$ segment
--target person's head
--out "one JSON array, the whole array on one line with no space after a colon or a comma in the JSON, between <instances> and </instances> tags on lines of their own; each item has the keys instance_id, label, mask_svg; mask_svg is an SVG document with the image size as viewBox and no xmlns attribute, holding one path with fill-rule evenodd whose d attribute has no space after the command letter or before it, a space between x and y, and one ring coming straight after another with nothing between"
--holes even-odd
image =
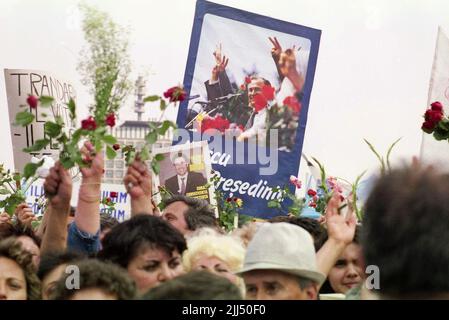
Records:
<instances>
[{"instance_id":1,"label":"person's head","mask_svg":"<svg viewBox=\"0 0 449 320\"><path fill-rule=\"evenodd\" d=\"M283 222L290 223L301 227L310 233L314 241L315 252L317 252L327 240L327 233L326 229L322 226L318 220L310 218L303 217L287 216L277 216L268 220L268 222L274 223Z\"/></svg>"},{"instance_id":2,"label":"person's head","mask_svg":"<svg viewBox=\"0 0 449 320\"><path fill-rule=\"evenodd\" d=\"M31 254L23 250L20 243L14 238L9 238L4 240L0 241L0 300L36 300L40 298L40 283L35 273L35 268L33 263Z\"/></svg>"},{"instance_id":3,"label":"person's head","mask_svg":"<svg viewBox=\"0 0 449 320\"><path fill-rule=\"evenodd\" d=\"M242 242L245 248L247 248L250 242L254 236L260 226L260 225L265 222L259 222L251 221L246 223L242 226L238 228L233 230L232 235L240 239Z\"/></svg>"},{"instance_id":4,"label":"person's head","mask_svg":"<svg viewBox=\"0 0 449 320\"><path fill-rule=\"evenodd\" d=\"M364 275L364 266L362 253L362 249L359 242L360 232L360 226L357 226L353 242L346 246L343 252L328 274L328 282L333 292L346 294L350 289L358 285L363 281Z\"/></svg>"},{"instance_id":5,"label":"person's head","mask_svg":"<svg viewBox=\"0 0 449 320\"><path fill-rule=\"evenodd\" d=\"M154 287L183 273L181 256L186 248L186 241L182 234L165 221L160 218L149 215L142 214L134 217L114 227L105 237L103 241L103 247L99 254L100 259L108 260L119 265L127 270L131 278L135 280L139 292L143 293Z\"/></svg>"},{"instance_id":6,"label":"person's head","mask_svg":"<svg viewBox=\"0 0 449 320\"><path fill-rule=\"evenodd\" d=\"M22 245L23 249L31 254L33 258L33 262L36 268L38 267L40 256L40 245L41 241L30 228L19 224L3 223L5 224L0 224L0 240L2 240L11 237L15 237Z\"/></svg>"},{"instance_id":7,"label":"person's head","mask_svg":"<svg viewBox=\"0 0 449 320\"><path fill-rule=\"evenodd\" d=\"M194 271L169 281L151 290L143 296L143 299L150 300L242 300L242 296L238 287L227 279L205 271Z\"/></svg>"},{"instance_id":8,"label":"person's head","mask_svg":"<svg viewBox=\"0 0 449 320\"><path fill-rule=\"evenodd\" d=\"M226 278L235 284L241 287L242 283L241 278L233 274L242 268L245 253L245 249L240 241L235 238L228 235L219 234L213 230L209 229L202 229L199 234L188 239L188 248L183 255L183 264L186 272L204 270Z\"/></svg>"},{"instance_id":9,"label":"person's head","mask_svg":"<svg viewBox=\"0 0 449 320\"><path fill-rule=\"evenodd\" d=\"M244 279L246 287L246 299L275 300L279 299L288 300L294 300L317 299L318 286L325 280L324 275L317 271L316 257L312 239L309 233L299 226L286 223L266 223L261 225L254 237L248 246L243 267L239 273Z\"/></svg>"},{"instance_id":10,"label":"person's head","mask_svg":"<svg viewBox=\"0 0 449 320\"><path fill-rule=\"evenodd\" d=\"M75 263L85 258L85 256L80 253L76 252L71 252L67 252L53 253L49 253L42 256L37 274L41 282L42 286L42 299L47 300L53 293L55 289L57 283L61 276L65 274L67 266Z\"/></svg>"},{"instance_id":11,"label":"person's head","mask_svg":"<svg viewBox=\"0 0 449 320\"><path fill-rule=\"evenodd\" d=\"M102 213L101 215L100 213L100 231L101 229L100 237L100 241L102 241L105 235L115 226L119 224L119 221L115 218L110 215L111 214L106 213Z\"/></svg>"},{"instance_id":12,"label":"person's head","mask_svg":"<svg viewBox=\"0 0 449 320\"><path fill-rule=\"evenodd\" d=\"M252 76L251 78L251 82L249 83L247 87L248 93L248 98L249 106L253 108L255 108L255 103L254 96L257 94L262 92L262 89L264 85L271 85L269 81L261 77L256 76Z\"/></svg>"},{"instance_id":13,"label":"person's head","mask_svg":"<svg viewBox=\"0 0 449 320\"><path fill-rule=\"evenodd\" d=\"M180 153L172 157L172 162L177 174L178 175L183 176L188 172L189 160L184 154Z\"/></svg>"},{"instance_id":14,"label":"person's head","mask_svg":"<svg viewBox=\"0 0 449 320\"><path fill-rule=\"evenodd\" d=\"M200 199L193 198L181 195L175 195L163 202L165 207L162 213L162 218L168 222L184 235L186 235L202 227L210 227L215 228L218 224L213 210L207 201Z\"/></svg>"},{"instance_id":15,"label":"person's head","mask_svg":"<svg viewBox=\"0 0 449 320\"><path fill-rule=\"evenodd\" d=\"M449 252L448 248L449 238L449 175L440 173L430 168L422 168L414 166L396 169L379 178L372 190L365 205L365 211L363 223L362 242L363 253L367 267L372 265L377 267L380 272L378 292L382 298L418 298L449 297Z\"/></svg>"},{"instance_id":16,"label":"person's head","mask_svg":"<svg viewBox=\"0 0 449 320\"><path fill-rule=\"evenodd\" d=\"M128 300L133 299L136 295L136 285L128 275L125 270L111 263L102 262L95 259L89 259L70 265L72 272L76 272L79 276L79 283L77 283L77 288L72 288L66 285L71 281L72 273L64 273L57 283L55 289L50 298L56 300Z\"/></svg>"}]
</instances>

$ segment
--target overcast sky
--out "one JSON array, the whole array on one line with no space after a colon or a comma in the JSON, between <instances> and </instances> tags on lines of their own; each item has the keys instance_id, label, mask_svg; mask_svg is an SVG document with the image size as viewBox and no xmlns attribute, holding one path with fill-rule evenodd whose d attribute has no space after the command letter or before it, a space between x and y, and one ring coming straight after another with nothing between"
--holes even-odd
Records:
<instances>
[{"instance_id":1,"label":"overcast sky","mask_svg":"<svg viewBox=\"0 0 449 320\"><path fill-rule=\"evenodd\" d=\"M311 98L303 151L321 160L331 174L353 180L362 170L374 168L378 163L361 139L368 138L383 154L392 141L403 137L392 157L396 160L418 156L421 140L421 116L426 108L428 88L438 25L449 34L449 0L386 0L360 1L285 0L267 1L216 0L215 2L322 30L316 73ZM80 18L76 8L77 0L1 0L0 5L0 69L11 68L45 70L72 81L77 88L79 106L86 105L90 102L86 89L81 86L76 68L79 52L83 44L83 37L80 27ZM148 76L148 93L161 93L168 87L182 82L185 68L195 7L194 0L140 1L98 0L89 2L110 13L118 23L131 26L131 53L134 70L133 77L142 72ZM0 77L0 132L3 150L0 154L0 162L12 167L12 151L3 71ZM129 105L121 112L122 119L133 118L131 97ZM79 120L86 115L86 109L80 111ZM173 119L176 113L170 112Z\"/></svg>"}]
</instances>

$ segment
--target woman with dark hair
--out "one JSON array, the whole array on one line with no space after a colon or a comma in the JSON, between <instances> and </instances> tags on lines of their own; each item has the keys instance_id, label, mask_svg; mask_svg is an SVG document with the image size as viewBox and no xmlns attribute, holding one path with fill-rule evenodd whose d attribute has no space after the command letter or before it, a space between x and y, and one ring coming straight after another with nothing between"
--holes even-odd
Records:
<instances>
[{"instance_id":1,"label":"woman with dark hair","mask_svg":"<svg viewBox=\"0 0 449 320\"><path fill-rule=\"evenodd\" d=\"M356 287L362 283L364 276L362 249L359 240L361 232L361 226L357 225L353 241L345 247L345 249L329 272L328 276L319 293L337 293L346 294L351 289Z\"/></svg>"},{"instance_id":2,"label":"woman with dark hair","mask_svg":"<svg viewBox=\"0 0 449 320\"><path fill-rule=\"evenodd\" d=\"M40 252L41 238L37 237L33 230L28 227L23 225L20 223L13 224L11 223L2 223L0 226L0 241L7 238L12 237L16 237L17 241L21 243L22 249L26 251L32 255L33 263L36 268L38 267L40 256Z\"/></svg>"},{"instance_id":3,"label":"woman with dark hair","mask_svg":"<svg viewBox=\"0 0 449 320\"><path fill-rule=\"evenodd\" d=\"M161 283L171 279L184 273L183 267L181 261L181 255L187 247L183 235L168 223L160 218L149 215L143 214L134 217L116 226L107 234L103 240L103 248L98 255L100 259L107 260L117 264L126 269L131 278L136 282L139 293L142 294Z\"/></svg>"},{"instance_id":4,"label":"woman with dark hair","mask_svg":"<svg viewBox=\"0 0 449 320\"><path fill-rule=\"evenodd\" d=\"M35 273L35 268L32 261L32 255L22 249L21 244L14 238L8 238L0 242L0 300L35 300L40 299L40 283Z\"/></svg>"},{"instance_id":5,"label":"woman with dark hair","mask_svg":"<svg viewBox=\"0 0 449 320\"><path fill-rule=\"evenodd\" d=\"M53 293L55 289L56 285L58 281L64 274L68 266L74 263L82 260L87 257L79 252L64 251L60 252L54 252L43 255L40 262L39 267L37 274L41 282L42 286L42 300L48 300Z\"/></svg>"}]
</instances>

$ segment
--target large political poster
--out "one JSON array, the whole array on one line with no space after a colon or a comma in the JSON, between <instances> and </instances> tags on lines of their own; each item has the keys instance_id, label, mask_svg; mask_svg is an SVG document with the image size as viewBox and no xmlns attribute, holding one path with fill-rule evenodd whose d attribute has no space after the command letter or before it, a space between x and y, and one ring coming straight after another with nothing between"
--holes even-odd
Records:
<instances>
[{"instance_id":1,"label":"large political poster","mask_svg":"<svg viewBox=\"0 0 449 320\"><path fill-rule=\"evenodd\" d=\"M46 121L53 121L55 116L61 116L65 124L65 128L68 134L73 126L70 119L67 104L72 97L76 101L76 92L74 87L67 81L49 72L44 71L17 69L4 69L6 92L7 96L9 116L11 127L11 136L13 148L14 164L16 170L22 172L25 165L30 161L32 156L39 158L46 156L52 156L55 160L59 154L59 146L53 141L42 151L29 154L22 151L24 148L32 146L36 140L46 138L44 132L44 125ZM41 96L51 96L55 100L49 108L41 108L33 109L28 106L26 102L28 95ZM26 108L35 115L35 120L29 125L25 127L19 126L14 126L16 114L25 110Z\"/></svg>"},{"instance_id":2,"label":"large political poster","mask_svg":"<svg viewBox=\"0 0 449 320\"><path fill-rule=\"evenodd\" d=\"M208 141L213 168L220 177L216 186L231 197L240 197L244 203L242 213L262 218L268 218L278 213L267 206L268 202L281 196L276 188L287 185L291 174L297 176L306 125L309 104L318 52L321 31L303 26L200 0L197 3L184 82L184 86L190 97L181 105L177 120L179 129L175 135L175 144L202 140Z\"/></svg>"}]
</instances>

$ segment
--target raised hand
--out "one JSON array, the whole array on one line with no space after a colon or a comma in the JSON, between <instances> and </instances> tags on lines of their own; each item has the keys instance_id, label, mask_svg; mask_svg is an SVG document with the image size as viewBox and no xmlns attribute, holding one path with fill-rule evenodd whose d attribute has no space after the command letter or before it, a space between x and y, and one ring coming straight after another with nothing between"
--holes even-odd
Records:
<instances>
[{"instance_id":1,"label":"raised hand","mask_svg":"<svg viewBox=\"0 0 449 320\"><path fill-rule=\"evenodd\" d=\"M83 157L84 161L90 164L90 167L85 167L80 169L84 180L90 180L101 181L103 173L104 167L104 157L102 152L95 153L94 147L90 141L86 141L80 151Z\"/></svg>"},{"instance_id":2,"label":"raised hand","mask_svg":"<svg viewBox=\"0 0 449 320\"><path fill-rule=\"evenodd\" d=\"M276 37L271 38L270 36L269 39L272 44L273 44L273 48L271 50L271 54L277 66L279 63L280 57L282 52L282 48L279 42Z\"/></svg>"},{"instance_id":3,"label":"raised hand","mask_svg":"<svg viewBox=\"0 0 449 320\"><path fill-rule=\"evenodd\" d=\"M22 203L16 207L15 214L17 218L21 223L21 224L30 228L32 227L32 221L37 221L37 218L33 212L32 208L29 207L26 203Z\"/></svg>"},{"instance_id":4,"label":"raised hand","mask_svg":"<svg viewBox=\"0 0 449 320\"><path fill-rule=\"evenodd\" d=\"M327 226L328 234L329 238L333 239L346 245L352 242L355 234L356 224L356 217L352 209L352 206L349 206L349 210L345 216L339 212L340 204L341 204L340 197L338 193L334 192L333 196L329 201L326 209L325 220Z\"/></svg>"},{"instance_id":5,"label":"raised hand","mask_svg":"<svg viewBox=\"0 0 449 320\"><path fill-rule=\"evenodd\" d=\"M150 200L152 193L152 182L151 175L147 167L143 162L136 158L128 168L125 176L123 180L125 187L132 198L138 198L144 196L148 197Z\"/></svg>"},{"instance_id":6,"label":"raised hand","mask_svg":"<svg viewBox=\"0 0 449 320\"><path fill-rule=\"evenodd\" d=\"M0 214L0 224L5 223L10 223L11 221L11 219L7 212L3 212L1 213Z\"/></svg>"},{"instance_id":7,"label":"raised hand","mask_svg":"<svg viewBox=\"0 0 449 320\"><path fill-rule=\"evenodd\" d=\"M71 177L69 173L58 161L50 170L48 175L45 180L44 185L44 189L46 194L49 198L49 202L51 206L58 208L65 206L68 206L70 209L70 202L72 194L72 181Z\"/></svg>"},{"instance_id":8,"label":"raised hand","mask_svg":"<svg viewBox=\"0 0 449 320\"><path fill-rule=\"evenodd\" d=\"M215 65L212 70L212 75L211 80L213 81L217 81L218 79L218 75L220 72L224 72L228 64L229 60L226 56L222 56L222 47L221 43L213 53L213 54L215 58Z\"/></svg>"},{"instance_id":9,"label":"raised hand","mask_svg":"<svg viewBox=\"0 0 449 320\"><path fill-rule=\"evenodd\" d=\"M137 158L128 168L125 176L123 181L126 189L131 197L131 216L134 216L138 214L155 214L152 201L152 181L151 174L146 165L141 161Z\"/></svg>"}]
</instances>

